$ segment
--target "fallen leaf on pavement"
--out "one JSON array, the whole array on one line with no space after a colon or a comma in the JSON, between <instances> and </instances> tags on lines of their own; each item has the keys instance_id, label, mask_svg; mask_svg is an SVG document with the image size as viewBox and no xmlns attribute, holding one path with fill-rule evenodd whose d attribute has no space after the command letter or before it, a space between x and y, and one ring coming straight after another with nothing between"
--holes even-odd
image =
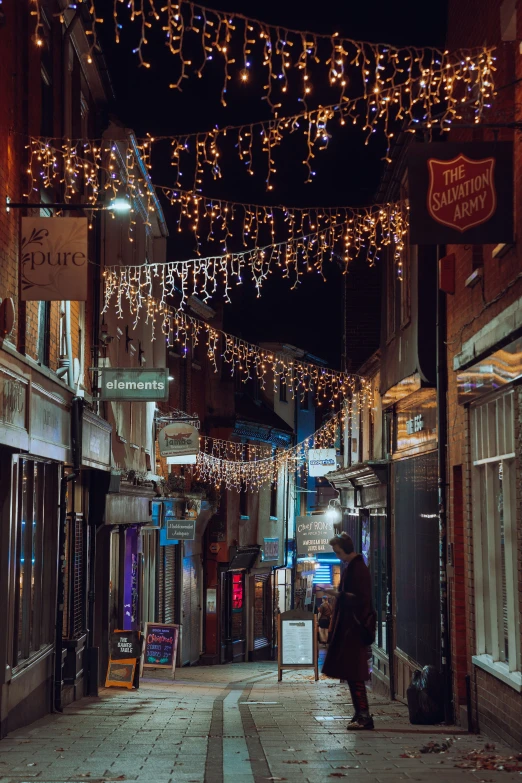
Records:
<instances>
[{"instance_id":1,"label":"fallen leaf on pavement","mask_svg":"<svg viewBox=\"0 0 522 783\"><path fill-rule=\"evenodd\" d=\"M283 749L285 753L286 752L296 752L296 749L294 748L286 748L288 749Z\"/></svg>"},{"instance_id":2,"label":"fallen leaf on pavement","mask_svg":"<svg viewBox=\"0 0 522 783\"><path fill-rule=\"evenodd\" d=\"M337 769L359 769L359 765L355 766L342 765L337 767L335 768Z\"/></svg>"},{"instance_id":3,"label":"fallen leaf on pavement","mask_svg":"<svg viewBox=\"0 0 522 783\"><path fill-rule=\"evenodd\" d=\"M28 763L27 766L30 767L36 766L36 763L32 762L34 763Z\"/></svg>"},{"instance_id":4,"label":"fallen leaf on pavement","mask_svg":"<svg viewBox=\"0 0 522 783\"><path fill-rule=\"evenodd\" d=\"M339 773L335 772L329 774L329 777L347 777L349 776L345 773Z\"/></svg>"},{"instance_id":5,"label":"fallen leaf on pavement","mask_svg":"<svg viewBox=\"0 0 522 783\"><path fill-rule=\"evenodd\" d=\"M399 755L402 758L420 758L420 753L416 753L415 751L407 751Z\"/></svg>"},{"instance_id":6,"label":"fallen leaf on pavement","mask_svg":"<svg viewBox=\"0 0 522 783\"><path fill-rule=\"evenodd\" d=\"M64 748L56 748L55 751L58 752L64 752Z\"/></svg>"},{"instance_id":7,"label":"fallen leaf on pavement","mask_svg":"<svg viewBox=\"0 0 522 783\"><path fill-rule=\"evenodd\" d=\"M287 780L286 778L274 777L273 777L264 778L267 780L276 781L282 781Z\"/></svg>"},{"instance_id":8,"label":"fallen leaf on pavement","mask_svg":"<svg viewBox=\"0 0 522 783\"><path fill-rule=\"evenodd\" d=\"M284 760L283 763L290 764L307 764L310 763L306 760L301 761L297 760Z\"/></svg>"},{"instance_id":9,"label":"fallen leaf on pavement","mask_svg":"<svg viewBox=\"0 0 522 783\"><path fill-rule=\"evenodd\" d=\"M453 743L453 739L449 738L441 743L437 743L433 741L430 742L420 748L420 753L424 754L431 753L442 753L448 751Z\"/></svg>"},{"instance_id":10,"label":"fallen leaf on pavement","mask_svg":"<svg viewBox=\"0 0 522 783\"><path fill-rule=\"evenodd\" d=\"M503 756L494 752L495 745L487 743L481 751L474 750L463 757L464 760L455 764L456 767L467 769L487 770L492 771L522 772L522 754L518 754L509 756Z\"/></svg>"}]
</instances>

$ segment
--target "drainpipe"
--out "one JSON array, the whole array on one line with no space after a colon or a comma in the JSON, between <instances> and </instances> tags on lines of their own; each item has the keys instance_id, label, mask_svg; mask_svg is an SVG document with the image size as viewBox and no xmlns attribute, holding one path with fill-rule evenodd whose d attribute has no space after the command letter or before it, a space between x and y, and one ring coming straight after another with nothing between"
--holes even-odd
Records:
<instances>
[{"instance_id":1,"label":"drainpipe","mask_svg":"<svg viewBox=\"0 0 522 783\"><path fill-rule=\"evenodd\" d=\"M390 699L395 700L394 645L393 646L394 634L393 611L392 578L393 559L392 546L392 533L391 529L392 517L392 489L391 484L392 476L391 463L388 461L387 471L386 494L386 512L385 529L386 551L386 588L387 592L386 603L386 636L388 656L389 679L390 689Z\"/></svg>"},{"instance_id":2,"label":"drainpipe","mask_svg":"<svg viewBox=\"0 0 522 783\"><path fill-rule=\"evenodd\" d=\"M57 601L55 643L54 699L54 707L56 712L63 712L62 699L62 651L65 590L65 570L67 566L65 558L67 510L67 491L69 482L73 481L80 476L81 461L82 419L84 399L75 397L72 401L71 420L71 443L73 470L66 476L63 468L60 483L58 551L59 563L57 585Z\"/></svg>"},{"instance_id":3,"label":"drainpipe","mask_svg":"<svg viewBox=\"0 0 522 783\"><path fill-rule=\"evenodd\" d=\"M439 548L440 594L441 652L441 667L443 679L443 689L445 722L450 725L453 721L452 684L451 679L451 661L447 575L447 511L446 504L447 482L447 353L446 344L446 294L438 288L438 263L444 248L437 246L437 282L436 287L437 301L436 356L437 390L437 426L438 448L438 493L439 515Z\"/></svg>"}]
</instances>

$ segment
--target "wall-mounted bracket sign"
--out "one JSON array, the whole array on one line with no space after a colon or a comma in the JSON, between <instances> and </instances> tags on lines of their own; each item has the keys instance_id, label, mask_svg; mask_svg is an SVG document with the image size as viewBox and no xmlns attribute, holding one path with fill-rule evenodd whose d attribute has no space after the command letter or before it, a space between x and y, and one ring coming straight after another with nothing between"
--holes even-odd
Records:
<instances>
[{"instance_id":1,"label":"wall-mounted bracket sign","mask_svg":"<svg viewBox=\"0 0 522 783\"><path fill-rule=\"evenodd\" d=\"M141 368L95 368L100 375L100 400L109 401L167 401L169 396L168 369L160 368L145 369Z\"/></svg>"},{"instance_id":2,"label":"wall-mounted bracket sign","mask_svg":"<svg viewBox=\"0 0 522 783\"><path fill-rule=\"evenodd\" d=\"M298 556L306 556L320 552L331 552L331 547L329 541L335 536L334 522L330 517L325 514L319 514L308 516L300 516L296 517L296 543Z\"/></svg>"},{"instance_id":3,"label":"wall-mounted bracket sign","mask_svg":"<svg viewBox=\"0 0 522 783\"><path fill-rule=\"evenodd\" d=\"M198 454L199 450L199 433L195 426L186 422L181 421L169 423L159 431L158 438L159 449L161 457L178 457Z\"/></svg>"},{"instance_id":4,"label":"wall-mounted bracket sign","mask_svg":"<svg viewBox=\"0 0 522 783\"><path fill-rule=\"evenodd\" d=\"M314 668L316 682L319 678L318 668L317 629L317 615L307 611L297 610L292 610L280 614L278 618L278 680L282 681L283 669L293 669Z\"/></svg>"},{"instance_id":5,"label":"wall-mounted bracket sign","mask_svg":"<svg viewBox=\"0 0 522 783\"><path fill-rule=\"evenodd\" d=\"M336 448L328 448L326 449L309 449L308 460L309 475L312 477L321 477L332 471L335 471L337 466L336 453Z\"/></svg>"},{"instance_id":6,"label":"wall-mounted bracket sign","mask_svg":"<svg viewBox=\"0 0 522 783\"><path fill-rule=\"evenodd\" d=\"M22 217L21 263L21 301L86 301L88 284L88 218L80 218Z\"/></svg>"},{"instance_id":7,"label":"wall-mounted bracket sign","mask_svg":"<svg viewBox=\"0 0 522 783\"><path fill-rule=\"evenodd\" d=\"M513 172L513 146L511 142L493 142L411 144L408 155L408 169L410 216L410 244L487 244L512 243L514 235Z\"/></svg>"}]
</instances>

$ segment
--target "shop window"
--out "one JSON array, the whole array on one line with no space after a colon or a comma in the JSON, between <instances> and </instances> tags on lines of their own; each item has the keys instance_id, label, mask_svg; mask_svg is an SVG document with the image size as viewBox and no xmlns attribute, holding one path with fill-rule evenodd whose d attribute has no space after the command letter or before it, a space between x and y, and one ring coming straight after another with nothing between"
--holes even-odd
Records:
<instances>
[{"instance_id":1,"label":"shop window","mask_svg":"<svg viewBox=\"0 0 522 783\"><path fill-rule=\"evenodd\" d=\"M268 588L268 582L266 577L256 576L254 590L254 640L267 640L269 636L269 631L268 627L269 623Z\"/></svg>"},{"instance_id":2,"label":"shop window","mask_svg":"<svg viewBox=\"0 0 522 783\"><path fill-rule=\"evenodd\" d=\"M386 624L387 594L387 561L386 538L386 516L370 516L370 546L368 562L372 579L372 598L377 617L376 638L375 642L378 647L386 651L387 647Z\"/></svg>"},{"instance_id":3,"label":"shop window","mask_svg":"<svg viewBox=\"0 0 522 783\"><path fill-rule=\"evenodd\" d=\"M472 658L475 664L489 671L517 689L522 684L519 617L517 555L514 414L514 392L510 391L477 407L472 410L472 437L473 541L475 574L474 587L475 599L476 655Z\"/></svg>"},{"instance_id":4,"label":"shop window","mask_svg":"<svg viewBox=\"0 0 522 783\"><path fill-rule=\"evenodd\" d=\"M231 631L232 639L235 640L241 639L243 635L243 608L244 596L243 577L242 573L234 573L232 576L232 616Z\"/></svg>"},{"instance_id":5,"label":"shop window","mask_svg":"<svg viewBox=\"0 0 522 783\"><path fill-rule=\"evenodd\" d=\"M270 497L270 517L277 518L277 491L278 489L276 480L271 484Z\"/></svg>"},{"instance_id":6,"label":"shop window","mask_svg":"<svg viewBox=\"0 0 522 783\"><path fill-rule=\"evenodd\" d=\"M54 615L56 608L52 599L55 587L56 569L52 568L57 559L51 555L56 549L56 536L57 498L53 481L56 477L55 468L42 462L30 460L19 460L17 473L18 491L18 505L16 519L16 543L15 558L16 568L15 591L15 635L13 647L13 668L53 641Z\"/></svg>"}]
</instances>

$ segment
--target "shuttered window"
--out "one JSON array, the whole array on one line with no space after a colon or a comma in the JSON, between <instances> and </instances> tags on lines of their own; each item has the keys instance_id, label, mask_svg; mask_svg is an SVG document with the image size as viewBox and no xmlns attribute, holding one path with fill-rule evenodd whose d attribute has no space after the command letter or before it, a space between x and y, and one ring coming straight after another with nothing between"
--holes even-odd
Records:
<instances>
[{"instance_id":1,"label":"shuttered window","mask_svg":"<svg viewBox=\"0 0 522 783\"><path fill-rule=\"evenodd\" d=\"M521 666L517 560L514 412L515 393L511 390L471 409L473 517L473 535L475 582L476 655L473 659L475 664L484 668L518 689L522 686Z\"/></svg>"},{"instance_id":2,"label":"shuttered window","mask_svg":"<svg viewBox=\"0 0 522 783\"><path fill-rule=\"evenodd\" d=\"M177 546L174 545L160 546L160 553L158 573L159 583L159 614L161 622L169 624L176 622L176 554Z\"/></svg>"}]
</instances>

